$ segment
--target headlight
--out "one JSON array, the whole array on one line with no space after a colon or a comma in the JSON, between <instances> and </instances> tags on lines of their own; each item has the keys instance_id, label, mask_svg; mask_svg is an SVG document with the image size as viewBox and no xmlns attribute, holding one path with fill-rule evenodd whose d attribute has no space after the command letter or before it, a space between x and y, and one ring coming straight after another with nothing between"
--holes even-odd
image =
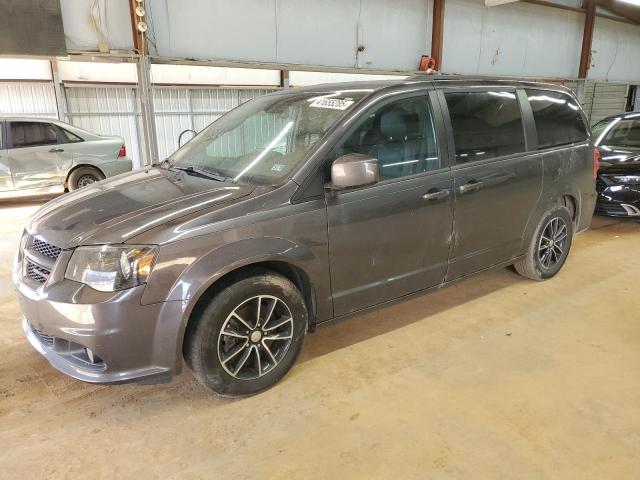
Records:
<instances>
[{"instance_id":1,"label":"headlight","mask_svg":"<svg viewBox=\"0 0 640 480\"><path fill-rule=\"evenodd\" d=\"M154 259L158 249L153 246L97 246L77 247L66 269L65 278L83 283L99 291L110 292L129 288L146 283L153 267Z\"/></svg>"}]
</instances>

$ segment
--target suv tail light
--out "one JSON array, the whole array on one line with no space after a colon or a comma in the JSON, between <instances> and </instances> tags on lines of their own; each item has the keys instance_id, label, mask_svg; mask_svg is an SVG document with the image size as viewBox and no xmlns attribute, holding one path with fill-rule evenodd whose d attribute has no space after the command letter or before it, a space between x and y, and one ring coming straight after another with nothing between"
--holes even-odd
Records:
<instances>
[{"instance_id":1,"label":"suv tail light","mask_svg":"<svg viewBox=\"0 0 640 480\"><path fill-rule=\"evenodd\" d=\"M126 146L123 144L120 149L118 155L118 157L126 157Z\"/></svg>"},{"instance_id":2,"label":"suv tail light","mask_svg":"<svg viewBox=\"0 0 640 480\"><path fill-rule=\"evenodd\" d=\"M594 159L593 166L593 178L596 179L598 174L600 159L600 153L598 149L594 147L593 154L593 161Z\"/></svg>"}]
</instances>

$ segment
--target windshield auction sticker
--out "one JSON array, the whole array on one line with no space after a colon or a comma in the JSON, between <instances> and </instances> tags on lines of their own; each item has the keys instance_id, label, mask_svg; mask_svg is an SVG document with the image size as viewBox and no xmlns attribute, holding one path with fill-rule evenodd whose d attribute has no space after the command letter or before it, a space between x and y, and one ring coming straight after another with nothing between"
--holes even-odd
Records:
<instances>
[{"instance_id":1,"label":"windshield auction sticker","mask_svg":"<svg viewBox=\"0 0 640 480\"><path fill-rule=\"evenodd\" d=\"M322 108L334 109L339 110L345 110L354 103L354 101L345 99L329 98L318 98L310 104L311 107Z\"/></svg>"}]
</instances>

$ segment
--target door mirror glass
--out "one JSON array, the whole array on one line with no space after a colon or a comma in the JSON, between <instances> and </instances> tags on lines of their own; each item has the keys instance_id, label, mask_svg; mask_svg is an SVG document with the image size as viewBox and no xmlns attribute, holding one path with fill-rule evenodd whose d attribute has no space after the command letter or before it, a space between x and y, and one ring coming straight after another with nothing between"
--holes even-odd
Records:
<instances>
[{"instance_id":1,"label":"door mirror glass","mask_svg":"<svg viewBox=\"0 0 640 480\"><path fill-rule=\"evenodd\" d=\"M369 185L379 182L379 171L377 159L361 154L349 154L340 157L333 162L331 169L331 176L332 188L336 190Z\"/></svg>"}]
</instances>

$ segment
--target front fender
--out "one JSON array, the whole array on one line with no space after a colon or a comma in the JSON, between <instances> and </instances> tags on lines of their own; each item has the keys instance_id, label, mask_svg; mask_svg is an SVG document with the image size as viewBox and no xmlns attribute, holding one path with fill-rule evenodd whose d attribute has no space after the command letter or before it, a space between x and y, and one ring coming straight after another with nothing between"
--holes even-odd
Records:
<instances>
[{"instance_id":1,"label":"front fender","mask_svg":"<svg viewBox=\"0 0 640 480\"><path fill-rule=\"evenodd\" d=\"M278 237L263 237L244 239L217 246L200 255L196 255L196 251L205 247L206 240L184 252L184 247L177 246L175 252L161 249L160 256L142 298L142 304L162 302L166 305L181 304L182 317L162 320L157 332L164 340L175 339L176 367L179 371L183 340L189 318L199 299L213 284L226 274L243 267L266 261L278 261L285 262L302 270L311 280L311 288L315 290L314 279L321 283L321 292L314 293L323 295L324 301L317 302L317 314L320 318L331 316L329 288L324 286L317 270L323 268L322 261L310 248ZM173 256L176 252L180 252L182 256ZM172 276L174 281L168 282Z\"/></svg>"},{"instance_id":2,"label":"front fender","mask_svg":"<svg viewBox=\"0 0 640 480\"><path fill-rule=\"evenodd\" d=\"M260 237L240 240L232 243L222 245L201 257L187 268L170 290L167 297L168 301L198 299L204 291L224 275L239 268L260 262L271 261L282 261L293 265L308 273L308 264L318 260L314 254L306 247L288 240L276 237Z\"/></svg>"}]
</instances>

